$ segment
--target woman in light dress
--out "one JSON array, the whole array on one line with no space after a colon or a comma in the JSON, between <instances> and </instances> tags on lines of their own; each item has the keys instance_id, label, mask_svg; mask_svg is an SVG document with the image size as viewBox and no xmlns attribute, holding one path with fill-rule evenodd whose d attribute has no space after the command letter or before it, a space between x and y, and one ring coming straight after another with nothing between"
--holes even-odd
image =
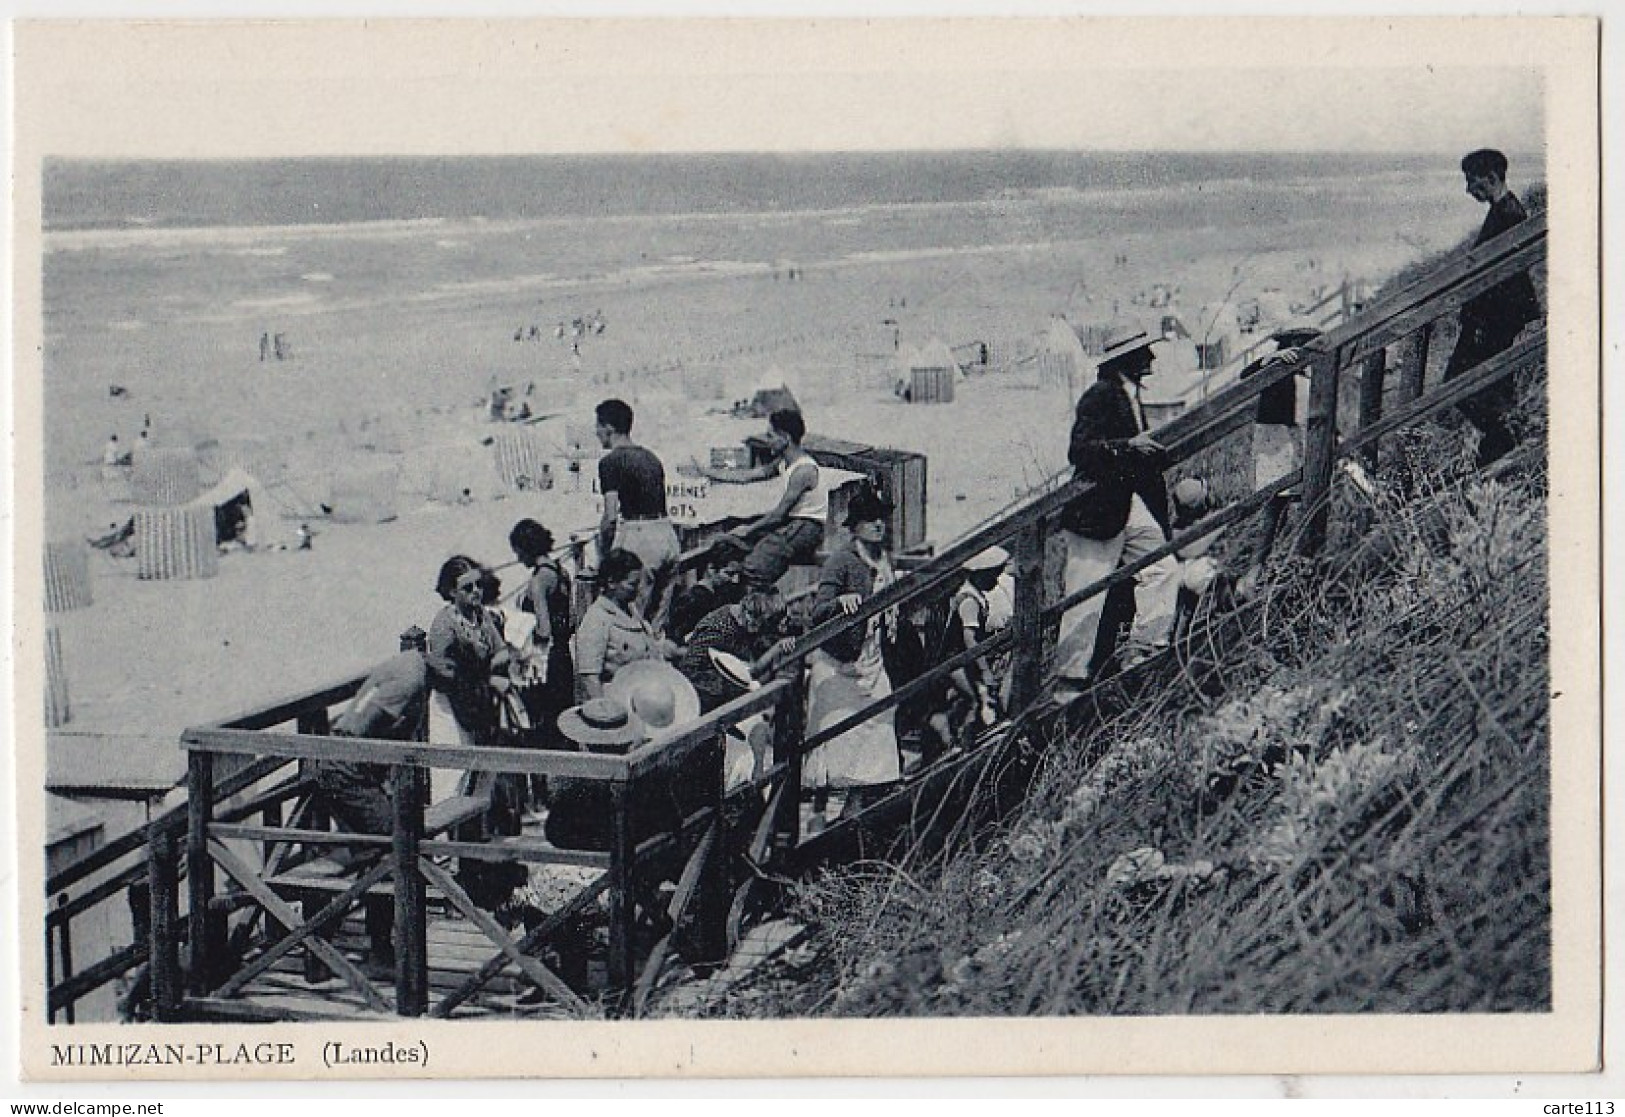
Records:
<instances>
[{"instance_id":1,"label":"woman in light dress","mask_svg":"<svg viewBox=\"0 0 1625 1117\"><path fill-rule=\"evenodd\" d=\"M883 648L896 626L896 610L888 610L809 655L809 737L892 692L884 664ZM828 811L844 795L839 815L850 818L901 778L901 764L892 709L857 725L809 753L803 762L803 786L816 792ZM831 554L823 567L812 613L814 623L856 613L863 603L897 579L887 548L887 526L892 507L876 494L864 489L850 501L845 523L853 534L850 543Z\"/></svg>"}]
</instances>

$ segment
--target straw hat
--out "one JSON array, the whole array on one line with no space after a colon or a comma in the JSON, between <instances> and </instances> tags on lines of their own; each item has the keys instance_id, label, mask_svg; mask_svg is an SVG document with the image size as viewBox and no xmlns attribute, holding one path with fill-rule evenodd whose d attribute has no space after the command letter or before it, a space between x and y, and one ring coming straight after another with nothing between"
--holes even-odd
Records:
<instances>
[{"instance_id":1,"label":"straw hat","mask_svg":"<svg viewBox=\"0 0 1625 1117\"><path fill-rule=\"evenodd\" d=\"M961 565L964 570L971 573L996 569L1007 565L1010 559L1010 554L1004 547L993 545L968 559Z\"/></svg>"},{"instance_id":2,"label":"straw hat","mask_svg":"<svg viewBox=\"0 0 1625 1117\"><path fill-rule=\"evenodd\" d=\"M1142 349L1147 349L1164 340L1161 336L1148 333L1144 327L1133 323L1117 323L1106 332L1097 366L1105 366Z\"/></svg>"},{"instance_id":3,"label":"straw hat","mask_svg":"<svg viewBox=\"0 0 1625 1117\"><path fill-rule=\"evenodd\" d=\"M652 734L697 719L700 712L700 699L694 686L683 674L670 664L656 659L643 659L622 666L604 688L605 697L624 703L635 719Z\"/></svg>"},{"instance_id":4,"label":"straw hat","mask_svg":"<svg viewBox=\"0 0 1625 1117\"><path fill-rule=\"evenodd\" d=\"M1299 344L1322 335L1323 331L1310 317L1300 315L1289 318L1272 329L1269 337L1279 343L1289 340Z\"/></svg>"},{"instance_id":5,"label":"straw hat","mask_svg":"<svg viewBox=\"0 0 1625 1117\"><path fill-rule=\"evenodd\" d=\"M641 724L630 712L625 702L617 698L605 697L591 700L565 710L558 716L558 730L575 743L585 746L589 751L615 753L624 752L643 741L646 735Z\"/></svg>"}]
</instances>

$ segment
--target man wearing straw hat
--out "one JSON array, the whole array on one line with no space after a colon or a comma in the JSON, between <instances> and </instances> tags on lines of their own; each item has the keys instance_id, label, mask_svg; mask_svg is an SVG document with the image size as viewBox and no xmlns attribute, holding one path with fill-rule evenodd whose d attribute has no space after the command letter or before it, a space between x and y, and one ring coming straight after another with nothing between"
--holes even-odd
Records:
<instances>
[{"instance_id":1,"label":"man wearing straw hat","mask_svg":"<svg viewBox=\"0 0 1625 1117\"><path fill-rule=\"evenodd\" d=\"M1069 596L1162 545L1167 540L1168 500L1163 474L1166 450L1148 434L1138 394L1142 382L1153 370L1152 346L1161 341L1136 325L1119 324L1106 333L1096 381L1078 400L1069 445L1069 458L1077 478L1093 482L1093 488L1068 504L1060 519L1066 546L1064 593ZM1069 608L1062 616L1054 663L1055 697L1063 702L1080 694L1092 680L1091 668L1105 595L1097 594ZM1136 578L1141 616L1158 619L1171 614L1173 562L1165 561L1148 568Z\"/></svg>"}]
</instances>

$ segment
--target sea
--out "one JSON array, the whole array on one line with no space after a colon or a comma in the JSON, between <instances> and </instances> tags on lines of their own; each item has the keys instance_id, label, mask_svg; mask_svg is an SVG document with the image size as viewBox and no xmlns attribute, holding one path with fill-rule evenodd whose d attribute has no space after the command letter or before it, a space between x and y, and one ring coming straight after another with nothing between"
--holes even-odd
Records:
<instances>
[{"instance_id":1,"label":"sea","mask_svg":"<svg viewBox=\"0 0 1625 1117\"><path fill-rule=\"evenodd\" d=\"M431 158L318 158L239 161L48 161L44 171L44 227L48 232L99 229L259 226L465 219L498 220L833 210L857 206L901 206L993 201L1017 197L1177 190L1195 192L1225 184L1288 188L1342 178L1371 183L1438 172L1455 175L1454 154L1089 152L1012 150L933 153L574 155Z\"/></svg>"}]
</instances>

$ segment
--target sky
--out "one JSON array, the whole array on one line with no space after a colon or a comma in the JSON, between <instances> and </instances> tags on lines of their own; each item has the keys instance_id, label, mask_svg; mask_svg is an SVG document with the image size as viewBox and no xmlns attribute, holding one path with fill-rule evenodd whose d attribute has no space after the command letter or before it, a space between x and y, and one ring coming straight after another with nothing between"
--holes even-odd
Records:
<instances>
[{"instance_id":1,"label":"sky","mask_svg":"<svg viewBox=\"0 0 1625 1117\"><path fill-rule=\"evenodd\" d=\"M208 23L140 29L84 25L19 32L18 128L39 133L53 154L120 158L539 152L897 150L1023 147L1128 150L1437 152L1459 148L1465 135L1508 150L1538 150L1546 122L1539 27L1490 21L1222 20L887 21L794 21L547 24L524 22L278 24Z\"/></svg>"}]
</instances>

